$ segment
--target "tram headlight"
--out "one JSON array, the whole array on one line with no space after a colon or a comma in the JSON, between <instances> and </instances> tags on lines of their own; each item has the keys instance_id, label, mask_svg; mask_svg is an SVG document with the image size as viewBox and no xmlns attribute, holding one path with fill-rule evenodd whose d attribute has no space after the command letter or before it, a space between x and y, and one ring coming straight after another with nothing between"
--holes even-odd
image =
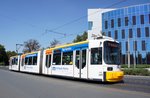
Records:
<instances>
[{"instance_id":1,"label":"tram headlight","mask_svg":"<svg viewBox=\"0 0 150 98\"><path fill-rule=\"evenodd\" d=\"M113 67L107 67L107 71L113 71Z\"/></svg>"}]
</instances>

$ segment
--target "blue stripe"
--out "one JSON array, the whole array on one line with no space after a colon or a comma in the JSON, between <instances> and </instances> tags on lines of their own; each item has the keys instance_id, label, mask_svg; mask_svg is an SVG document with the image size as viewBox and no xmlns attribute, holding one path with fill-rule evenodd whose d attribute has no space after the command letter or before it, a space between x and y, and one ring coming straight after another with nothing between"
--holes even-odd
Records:
<instances>
[{"instance_id":1,"label":"blue stripe","mask_svg":"<svg viewBox=\"0 0 150 98\"><path fill-rule=\"evenodd\" d=\"M26 55L26 57L30 57L37 56L37 53L33 54L30 54Z\"/></svg>"},{"instance_id":2,"label":"blue stripe","mask_svg":"<svg viewBox=\"0 0 150 98\"><path fill-rule=\"evenodd\" d=\"M84 49L88 48L89 44L88 46L88 43L84 44L81 44L73 46L69 46L69 47L62 48L55 50L54 49L54 53L67 52L69 52L75 50Z\"/></svg>"}]
</instances>

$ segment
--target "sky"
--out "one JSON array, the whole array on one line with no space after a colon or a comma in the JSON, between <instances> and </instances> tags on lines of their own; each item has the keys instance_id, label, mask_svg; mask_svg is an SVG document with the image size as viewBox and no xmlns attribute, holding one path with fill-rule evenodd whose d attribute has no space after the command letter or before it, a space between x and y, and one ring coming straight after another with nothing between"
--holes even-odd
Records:
<instances>
[{"instance_id":1,"label":"sky","mask_svg":"<svg viewBox=\"0 0 150 98\"><path fill-rule=\"evenodd\" d=\"M6 51L16 51L16 44L22 44L26 41L30 39L34 39L38 41L40 44L42 49L50 46L50 42L54 40L54 39L59 40L61 44L68 43L72 42L73 40L77 35L77 34L81 34L88 29L87 20L87 11L88 9L99 8L119 8L134 5L148 3L150 3L150 0L0 0L0 44L5 46ZM23 47L19 48L19 52L22 52ZM113 6L110 6L118 2L121 2ZM53 32L49 32L52 31L53 29Z\"/></svg>"}]
</instances>

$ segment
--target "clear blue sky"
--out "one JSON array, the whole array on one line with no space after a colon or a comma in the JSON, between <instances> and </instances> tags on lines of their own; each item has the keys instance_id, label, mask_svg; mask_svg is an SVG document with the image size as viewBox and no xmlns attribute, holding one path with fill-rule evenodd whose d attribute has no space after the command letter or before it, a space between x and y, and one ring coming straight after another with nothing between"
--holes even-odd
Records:
<instances>
[{"instance_id":1,"label":"clear blue sky","mask_svg":"<svg viewBox=\"0 0 150 98\"><path fill-rule=\"evenodd\" d=\"M0 44L4 45L7 51L8 50L15 51L16 46L15 45L19 43L20 44L30 39L34 39L38 40L41 45L41 47L45 48L49 46L51 41L54 39L58 40L62 43L66 43L70 42L75 38L77 34L81 34L82 32L87 30L87 17L84 18L71 24L65 26L61 28L54 30L61 33L69 34L73 34L75 35L63 37L65 36L59 34L55 34L51 32L45 33L46 30L50 30L57 27L74 20L87 15L87 9L92 8L105 8L121 0L0 0ZM118 4L114 6L112 6L112 8L116 8L145 3L150 3L150 0L125 0L127 1ZM18 51L20 52L23 50L21 49Z\"/></svg>"}]
</instances>

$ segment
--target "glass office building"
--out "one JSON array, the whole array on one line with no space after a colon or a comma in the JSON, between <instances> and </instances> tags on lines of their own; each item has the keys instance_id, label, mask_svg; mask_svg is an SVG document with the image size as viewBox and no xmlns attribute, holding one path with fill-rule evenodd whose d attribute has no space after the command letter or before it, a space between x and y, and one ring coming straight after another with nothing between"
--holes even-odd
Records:
<instances>
[{"instance_id":1,"label":"glass office building","mask_svg":"<svg viewBox=\"0 0 150 98\"><path fill-rule=\"evenodd\" d=\"M102 32L105 32L106 36L112 37L120 42L122 49L121 48L122 54L122 64L127 64L128 56L128 51L130 54L130 61L132 65L136 60L136 64L150 64L150 4L143 4L141 5L136 5L117 9L103 13L102 14ZM129 45L128 43L129 41ZM128 50L129 48L129 52Z\"/></svg>"}]
</instances>

